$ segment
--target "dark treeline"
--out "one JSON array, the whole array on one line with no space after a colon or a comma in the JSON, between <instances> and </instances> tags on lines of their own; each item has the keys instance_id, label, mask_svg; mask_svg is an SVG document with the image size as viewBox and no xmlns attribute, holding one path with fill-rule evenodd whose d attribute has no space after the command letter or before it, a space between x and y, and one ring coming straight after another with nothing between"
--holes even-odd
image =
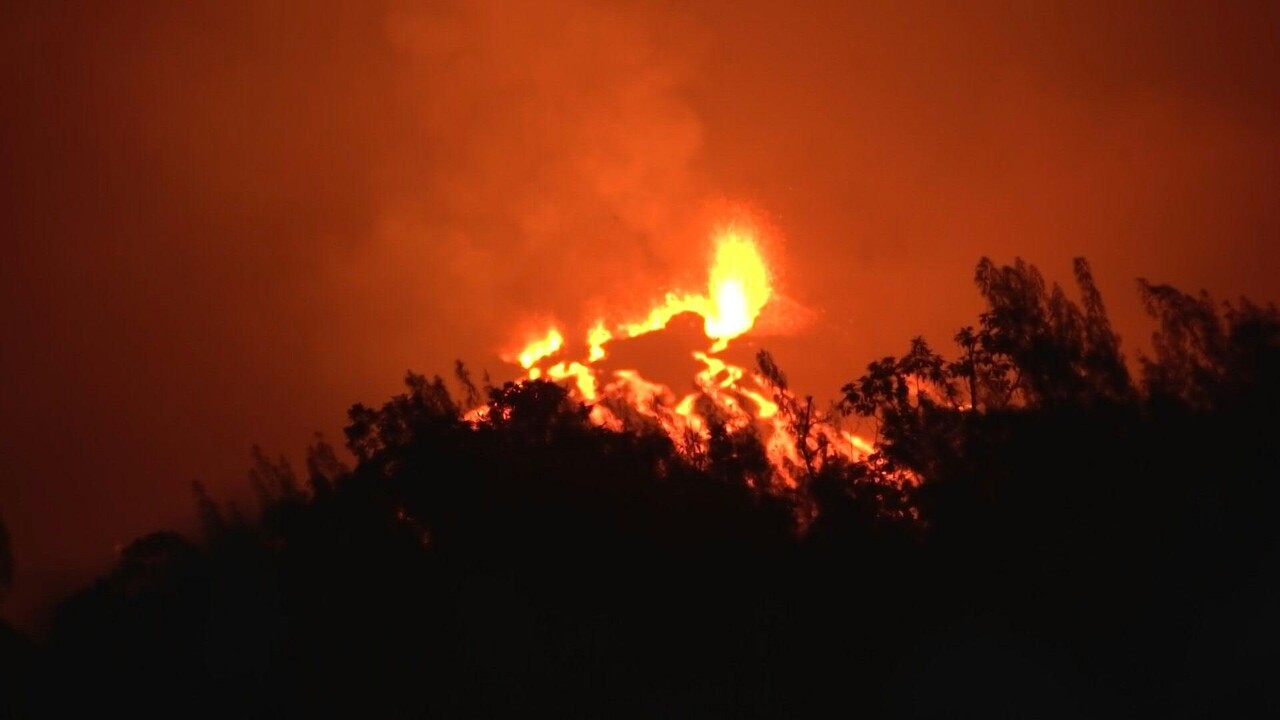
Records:
<instances>
[{"instance_id":1,"label":"dark treeline","mask_svg":"<svg viewBox=\"0 0 1280 720\"><path fill-rule=\"evenodd\" d=\"M1003 267L983 260L975 277L988 308L943 357L918 337L905 355L878 360L844 388L840 411L876 420L881 452L861 463L842 461L812 431L812 404L781 398L802 445L797 488L780 483L756 434L712 423L710 443L693 453L637 419L625 432L602 429L557 385L541 382L477 388L460 366L454 384L410 374L405 392L378 408L353 406L346 432L353 468L320 441L308 453L304 472L256 452L250 479L261 502L252 512L219 503L196 486L203 536L156 532L127 545L109 574L58 605L47 639L35 646L3 630L4 709L19 716L68 715L79 707L176 716L494 716L548 712L563 716L1216 717L1276 715L1280 563L1276 516L1280 390L1280 313L1245 301L1227 305L1142 281L1138 288L1155 325L1151 356L1126 363L1085 263L1076 264L1077 302L1022 261ZM760 357L761 371L781 388L786 382L769 357ZM462 412L486 402L488 418L469 424ZM10 561L0 547L0 589L8 584Z\"/></svg>"}]
</instances>

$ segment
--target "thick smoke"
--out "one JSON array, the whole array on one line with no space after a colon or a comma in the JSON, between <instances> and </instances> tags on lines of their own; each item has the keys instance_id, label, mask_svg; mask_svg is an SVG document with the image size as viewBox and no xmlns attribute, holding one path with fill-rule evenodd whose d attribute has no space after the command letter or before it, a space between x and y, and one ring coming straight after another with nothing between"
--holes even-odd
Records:
<instances>
[{"instance_id":1,"label":"thick smoke","mask_svg":"<svg viewBox=\"0 0 1280 720\"><path fill-rule=\"evenodd\" d=\"M439 337L472 339L473 361L484 362L553 319L568 323L574 336L587 327L593 313L648 310L641 303L660 296L683 273L697 280L705 274L706 239L696 235L708 189L697 171L703 128L683 96L689 49L676 24L655 12L576 0L553 2L489 2L405 7L388 16L388 37L401 63L395 90L397 105L411 131L397 135L379 155L377 223L370 238L333 259L339 286L397 289L396 306L417 309L420 331L408 343ZM363 315L353 319L365 330L380 320ZM417 351L418 360L446 359Z\"/></svg>"},{"instance_id":2,"label":"thick smoke","mask_svg":"<svg viewBox=\"0 0 1280 720\"><path fill-rule=\"evenodd\" d=\"M942 9L937 3L619 2L157 2L8 4L0 17L0 205L7 231L0 281L0 498L20 572L4 612L23 616L40 599L106 565L112 547L156 526L191 524L190 479L202 478L216 496L241 493L250 444L293 454L319 429L335 436L349 403L386 398L406 369L446 373L456 357L502 376L501 354L556 319L572 334L601 314L644 309L674 284L696 291L706 279L706 232L719 210L740 200L777 230L768 254L786 304L765 311L803 319L804 333L764 340L798 391L829 395L873 358L898 351L917 332L941 345L979 305L970 278L977 257L1023 257L1065 280L1071 256L1088 256L1119 332L1130 344L1150 332L1132 288L1138 275L1192 289L1276 299L1280 232L1276 6L1105 2L994 3Z\"/></svg>"}]
</instances>

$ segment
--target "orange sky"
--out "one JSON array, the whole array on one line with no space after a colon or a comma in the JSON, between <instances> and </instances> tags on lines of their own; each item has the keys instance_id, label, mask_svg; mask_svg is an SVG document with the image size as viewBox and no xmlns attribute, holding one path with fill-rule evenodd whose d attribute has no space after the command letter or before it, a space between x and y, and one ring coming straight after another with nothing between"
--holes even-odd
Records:
<instances>
[{"instance_id":1,"label":"orange sky","mask_svg":"<svg viewBox=\"0 0 1280 720\"><path fill-rule=\"evenodd\" d=\"M1133 289L1136 276L1268 301L1280 297L1280 77L1280 10L1274 5L1155 2L974 3L969 11L934 3L778 2L529 2L385 3L221 2L29 5L0 16L0 174L6 231L0 284L0 514L12 530L18 589L0 613L28 623L38 602L105 567L114 546L150 529L192 525L189 480L200 477L221 497L242 494L250 444L296 456L317 429L336 437L350 402L379 402L397 389L405 368L446 373L456 357L499 377L514 371L497 360L523 330L551 318L582 328L594 315L705 281L707 220L728 203L743 203L770 223L779 289L811 319L804 332L760 339L801 390L828 397L872 360L922 332L940 346L980 308L970 279L976 259L1026 257L1053 278L1069 279L1070 257L1087 255L1130 354L1148 331Z\"/></svg>"}]
</instances>

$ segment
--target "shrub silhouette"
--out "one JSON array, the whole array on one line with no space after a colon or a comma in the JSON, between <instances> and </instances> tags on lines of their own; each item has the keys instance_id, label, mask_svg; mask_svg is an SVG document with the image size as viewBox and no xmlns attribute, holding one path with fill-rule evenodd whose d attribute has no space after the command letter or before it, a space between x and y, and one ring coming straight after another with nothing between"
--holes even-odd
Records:
<instances>
[{"instance_id":1,"label":"shrub silhouette","mask_svg":"<svg viewBox=\"0 0 1280 720\"><path fill-rule=\"evenodd\" d=\"M70 709L68 687L93 697L98 707L142 714L456 716L524 714L802 716L845 712L876 716L1097 714L1186 716L1275 713L1277 537L1274 521L1280 314L1247 301L1225 306L1142 281L1139 290L1157 325L1152 357L1140 357L1141 377L1132 378L1086 263L1076 261L1077 302L1022 260L1003 267L983 259L974 277L988 309L956 334L951 359L916 337L903 356L879 359L843 388L841 411L875 419L880 451L860 463L840 460L812 433L814 403L782 393L780 407L802 445L797 487L776 483L758 435L710 419L710 442L694 454L642 422L620 432L598 427L565 388L545 380L477 387L461 364L455 370L460 400L442 378L408 374L404 391L379 407L353 406L345 433L351 468L321 439L307 453L304 476L255 449L250 480L260 503L253 513L222 505L194 486L203 531L199 543L165 531L127 545L112 572L60 605L47 647L39 705L56 715ZM787 381L767 353L760 370L782 392ZM463 410L484 403L487 413L469 422Z\"/></svg>"}]
</instances>

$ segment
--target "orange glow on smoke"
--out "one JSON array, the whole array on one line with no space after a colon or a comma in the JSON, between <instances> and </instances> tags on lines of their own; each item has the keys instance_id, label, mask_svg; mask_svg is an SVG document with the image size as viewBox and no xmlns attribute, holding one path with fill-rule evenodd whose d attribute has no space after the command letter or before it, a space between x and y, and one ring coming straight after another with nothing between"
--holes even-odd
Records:
<instances>
[{"instance_id":1,"label":"orange glow on smoke","mask_svg":"<svg viewBox=\"0 0 1280 720\"><path fill-rule=\"evenodd\" d=\"M828 417L817 414L806 439L797 438L794 429L795 398L786 389L773 387L764 377L716 356L735 339L749 332L774 293L770 272L758 245L756 227L739 221L712 234L707 286L704 293L669 293L641 319L611 324L600 318L585 333L586 358L582 361L559 360L543 369L541 362L555 358L565 347L563 335L555 326L511 355L526 371L525 379L546 378L567 383L575 397L591 406L589 417L598 425L618 429L641 423L659 428L681 447L708 441L711 414L729 430L753 429L760 433L777 476L787 485L793 485L806 459L823 447L828 454L855 461L874 452L873 446L858 436L835 427ZM692 357L704 366L692 379L696 391L678 398L667 386L647 380L635 369L615 370L610 381L601 381L596 365L607 356L606 346L614 339L636 337L664 329L675 316L689 312L701 315L709 349L692 351ZM783 413L783 402L794 410ZM481 410L467 416L476 420Z\"/></svg>"}]
</instances>

